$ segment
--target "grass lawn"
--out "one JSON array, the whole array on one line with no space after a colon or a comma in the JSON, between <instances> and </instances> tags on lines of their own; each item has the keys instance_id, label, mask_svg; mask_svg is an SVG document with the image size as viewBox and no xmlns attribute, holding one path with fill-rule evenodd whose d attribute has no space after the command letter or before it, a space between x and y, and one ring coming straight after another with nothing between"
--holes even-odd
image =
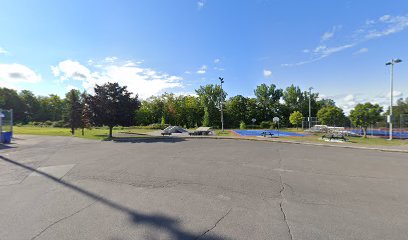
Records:
<instances>
[{"instance_id":1,"label":"grass lawn","mask_svg":"<svg viewBox=\"0 0 408 240\"><path fill-rule=\"evenodd\" d=\"M63 128L43 127L21 126L22 127L14 126L12 131L16 134L42 135L59 136L71 136L70 128ZM77 129L75 132L75 137L86 138L91 139L104 140L108 138L109 129L105 128L95 128L91 129L85 129L83 137L81 129ZM135 134L136 137L141 135L136 135L137 134L145 134L154 130L148 129L126 128L121 129L117 128L113 128L113 134L123 132L127 132Z\"/></svg>"},{"instance_id":2,"label":"grass lawn","mask_svg":"<svg viewBox=\"0 0 408 240\"><path fill-rule=\"evenodd\" d=\"M349 137L349 142L346 143L351 144L355 144L373 146L395 146L408 145L408 140L403 140L395 139L392 141L383 138L371 137L364 138L360 137ZM345 143L327 142L322 140L321 138L322 134L317 134L313 135L308 135L304 137L281 137L280 139L296 141L305 142L317 142L322 143L339 144L343 144Z\"/></svg>"},{"instance_id":3,"label":"grass lawn","mask_svg":"<svg viewBox=\"0 0 408 240\"><path fill-rule=\"evenodd\" d=\"M216 136L235 136L235 134L233 134L231 130L224 130L224 132L222 132L222 131L218 129L219 130L214 130Z\"/></svg>"},{"instance_id":4,"label":"grass lawn","mask_svg":"<svg viewBox=\"0 0 408 240\"><path fill-rule=\"evenodd\" d=\"M383 138L373 137L368 136L367 138L357 137L349 137L349 141L345 144L350 144L373 146L397 146L408 145L408 140L403 140L395 139L392 141ZM314 134L312 135L307 135L303 137L279 137L279 139L291 141L306 142L313 142L333 144L344 144L344 143L331 142L327 142L321 139L322 134ZM233 130L227 130L223 133L219 130L215 130L216 135L221 136L237 136L231 132ZM303 133L304 133L300 127L299 129L293 128L283 128L279 130L281 131Z\"/></svg>"},{"instance_id":5,"label":"grass lawn","mask_svg":"<svg viewBox=\"0 0 408 240\"><path fill-rule=\"evenodd\" d=\"M307 142L315 142L333 144L351 144L373 146L395 146L408 145L408 140L400 140L396 139L392 141L389 141L383 138L367 137L369 138L354 137L350 137L348 143L325 142L321 138L322 134L316 134L314 135L308 135L304 137L280 137L279 139L292 141ZM43 135L58 136L71 136L70 129L68 128L39 127L27 126L20 126L22 127L14 126L13 130L15 134ZM108 135L109 129L105 128L95 128L91 129L85 129L84 136L82 136L80 128L75 131L75 137L91 139L102 140L108 139ZM112 133L116 134L125 133L126 138L149 137L151 136L144 134L156 130L130 127L128 128L114 128ZM224 133L219 129L214 130L216 136L239 137L230 130L224 130ZM285 129L282 131L287 131L289 130L296 131L296 129Z\"/></svg>"}]
</instances>

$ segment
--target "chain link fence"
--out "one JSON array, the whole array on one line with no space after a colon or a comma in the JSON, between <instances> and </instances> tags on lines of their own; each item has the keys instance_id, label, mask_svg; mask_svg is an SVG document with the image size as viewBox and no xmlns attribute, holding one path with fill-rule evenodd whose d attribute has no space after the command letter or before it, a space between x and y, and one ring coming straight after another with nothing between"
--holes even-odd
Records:
<instances>
[{"instance_id":1,"label":"chain link fence","mask_svg":"<svg viewBox=\"0 0 408 240\"><path fill-rule=\"evenodd\" d=\"M393 116L392 120L393 126L393 138L400 139L408 139L408 114L402 114L398 116ZM390 134L389 133L389 125L387 121L387 116L382 116L380 120L376 122L369 125L367 129L367 136L374 136L388 138ZM351 131L355 133L364 134L361 128L353 125L351 121L348 121L348 124L346 124L345 129Z\"/></svg>"},{"instance_id":2,"label":"chain link fence","mask_svg":"<svg viewBox=\"0 0 408 240\"><path fill-rule=\"evenodd\" d=\"M302 129L307 129L313 127L317 125L320 125L320 123L317 117L311 117L309 122L309 117L304 117L302 121Z\"/></svg>"}]
</instances>

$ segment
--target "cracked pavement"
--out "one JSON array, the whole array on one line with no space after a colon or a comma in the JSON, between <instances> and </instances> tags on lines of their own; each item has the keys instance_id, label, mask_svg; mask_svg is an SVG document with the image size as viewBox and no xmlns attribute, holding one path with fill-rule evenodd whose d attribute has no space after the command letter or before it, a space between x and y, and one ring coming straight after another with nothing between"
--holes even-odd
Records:
<instances>
[{"instance_id":1,"label":"cracked pavement","mask_svg":"<svg viewBox=\"0 0 408 240\"><path fill-rule=\"evenodd\" d=\"M138 140L131 142L105 142L66 137L30 136L17 136L14 144L0 150L0 239L14 240L35 239L105 239L110 240L149 239L282 239L286 240L347 239L406 239L408 219L408 154L266 142L206 139L174 139ZM59 176L40 171L41 169L60 170ZM74 165L65 173L58 167Z\"/></svg>"}]
</instances>

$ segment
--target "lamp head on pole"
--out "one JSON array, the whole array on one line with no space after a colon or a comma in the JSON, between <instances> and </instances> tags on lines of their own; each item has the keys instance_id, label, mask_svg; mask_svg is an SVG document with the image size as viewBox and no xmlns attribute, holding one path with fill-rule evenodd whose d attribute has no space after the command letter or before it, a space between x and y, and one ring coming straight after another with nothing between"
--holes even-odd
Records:
<instances>
[{"instance_id":1,"label":"lamp head on pole","mask_svg":"<svg viewBox=\"0 0 408 240\"><path fill-rule=\"evenodd\" d=\"M400 59L394 59L390 62L387 62L386 64L387 66L397 64L395 63L400 63L403 61Z\"/></svg>"}]
</instances>

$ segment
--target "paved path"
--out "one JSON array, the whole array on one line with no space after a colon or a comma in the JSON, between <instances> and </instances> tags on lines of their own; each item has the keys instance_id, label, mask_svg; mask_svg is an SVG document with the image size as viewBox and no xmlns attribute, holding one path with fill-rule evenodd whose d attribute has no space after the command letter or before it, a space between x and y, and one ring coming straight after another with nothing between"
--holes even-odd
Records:
<instances>
[{"instance_id":1,"label":"paved path","mask_svg":"<svg viewBox=\"0 0 408 240\"><path fill-rule=\"evenodd\" d=\"M358 239L408 239L408 155L403 153L392 153L367 150L348 149L264 142L205 139L141 139L134 142L104 142L65 137L19 136L12 148L0 149L0 239L12 240L37 239L104 239L113 240L148 239L304 239L309 240L330 239L343 240Z\"/></svg>"}]
</instances>

